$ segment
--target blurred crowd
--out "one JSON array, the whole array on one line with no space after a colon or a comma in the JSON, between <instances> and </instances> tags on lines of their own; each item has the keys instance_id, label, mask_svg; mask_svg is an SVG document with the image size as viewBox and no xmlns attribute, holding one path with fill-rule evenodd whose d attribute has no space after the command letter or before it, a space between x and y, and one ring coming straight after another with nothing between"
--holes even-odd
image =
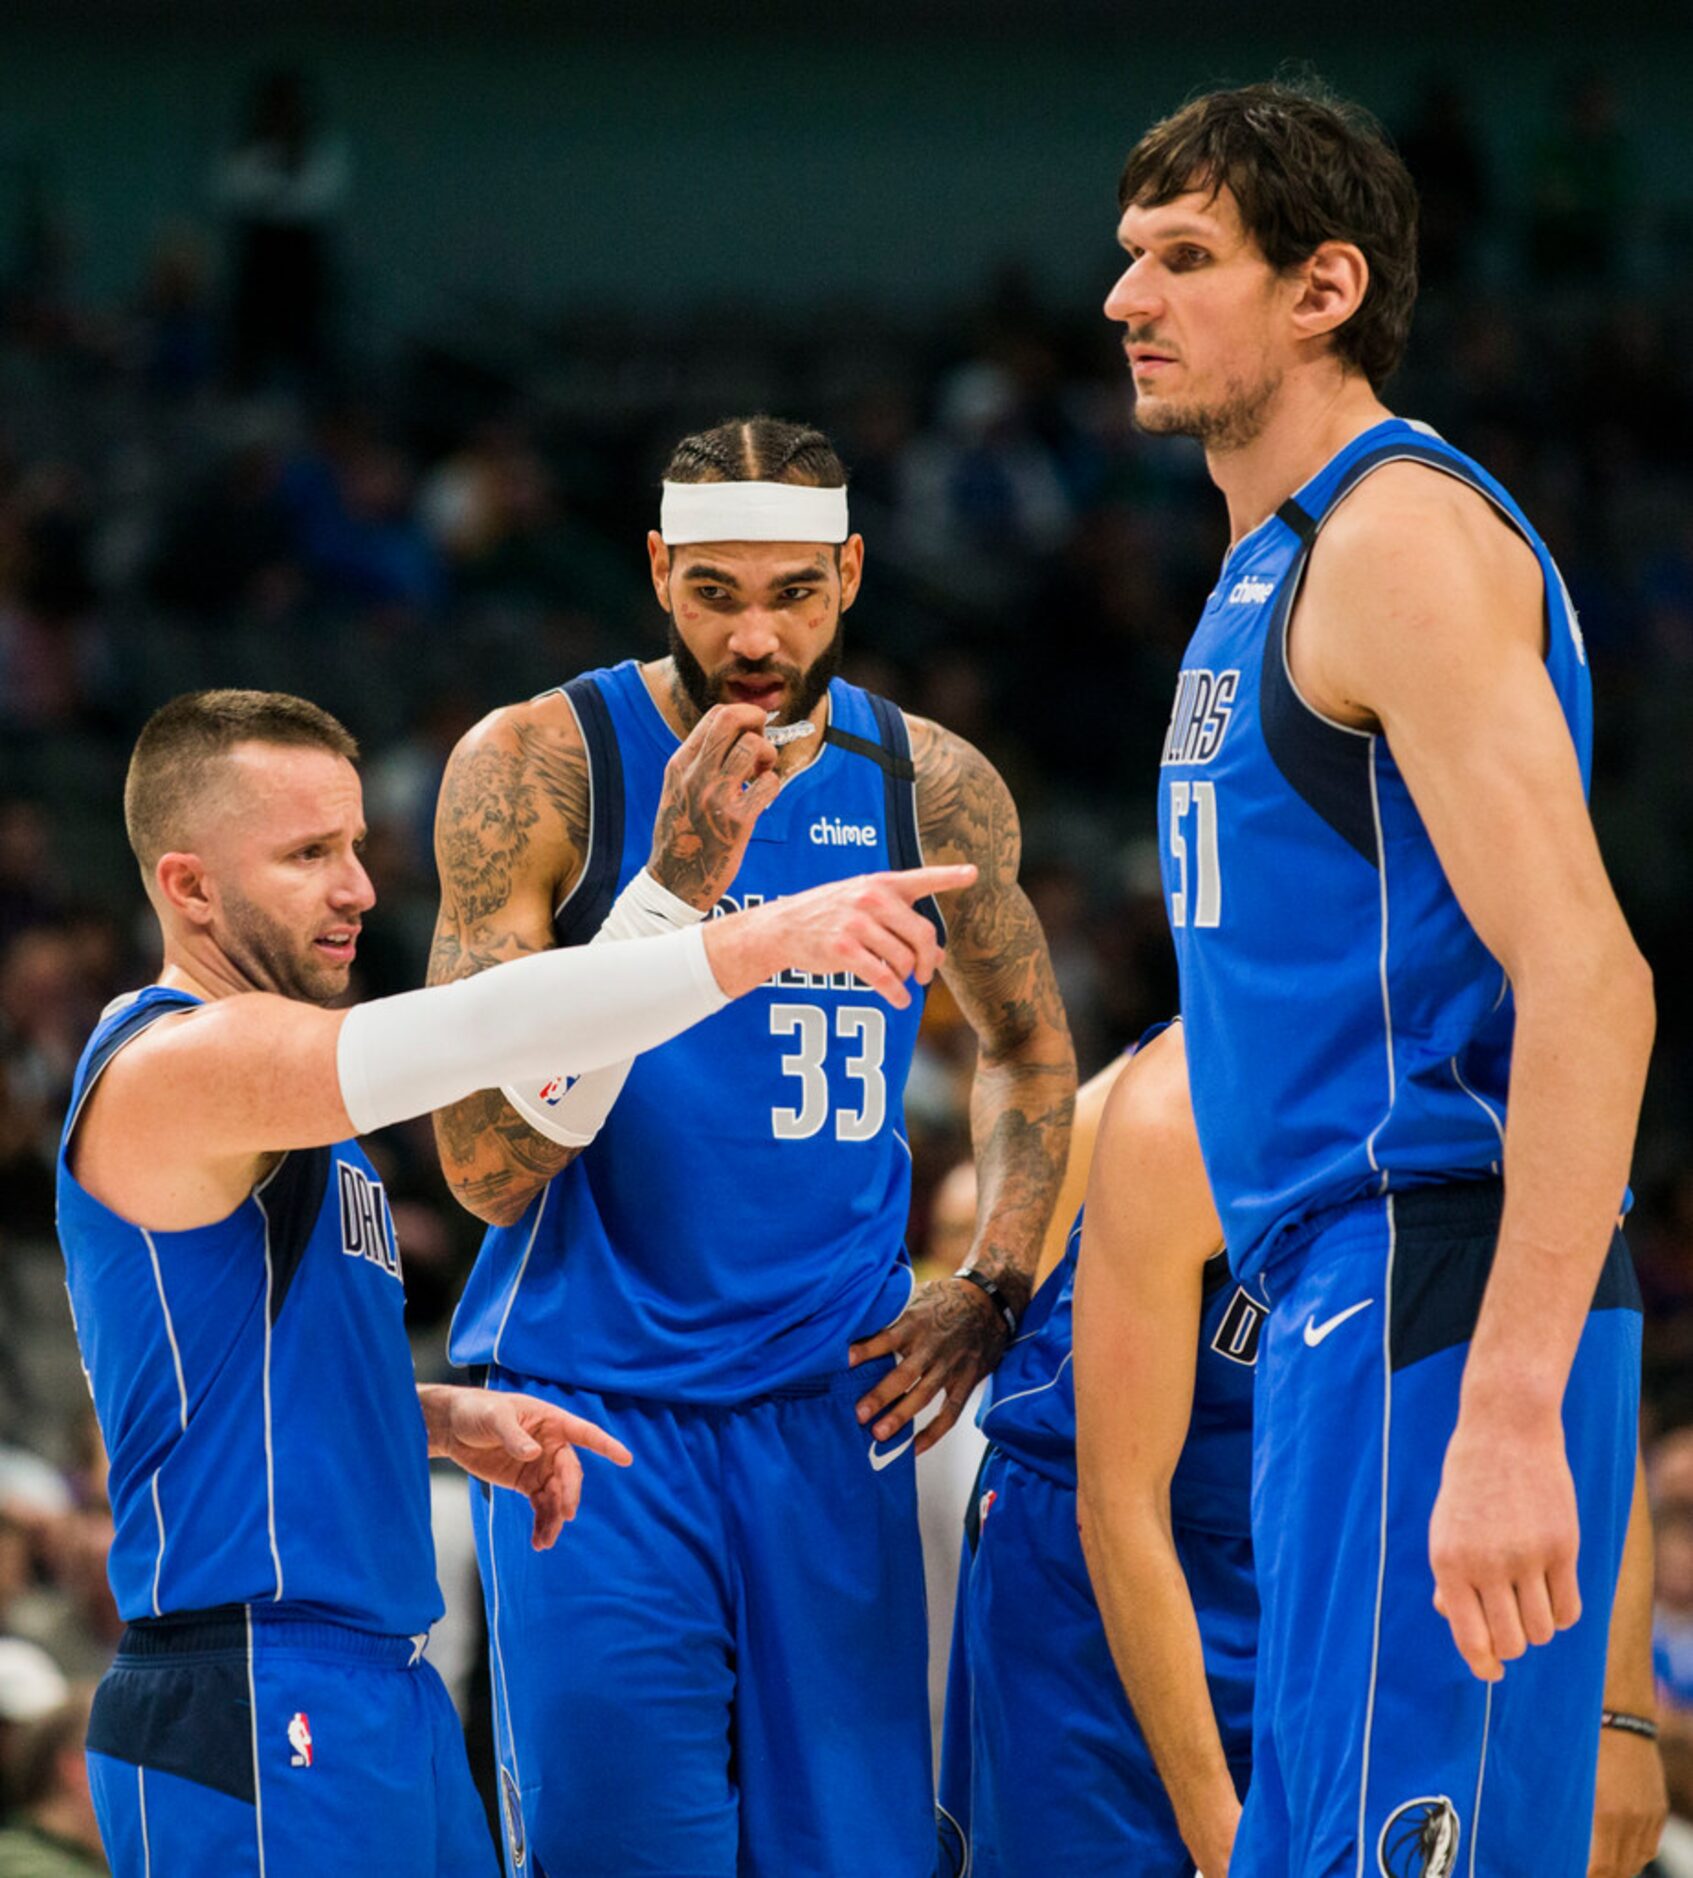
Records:
<instances>
[{"instance_id":1,"label":"blurred crowd","mask_svg":"<svg viewBox=\"0 0 1693 1878\"><path fill-rule=\"evenodd\" d=\"M1173 969L1158 891L1153 775L1180 654L1224 549L1224 515L1195 448L1136 436L1118 343L1093 304L1056 306L1014 268L932 324L862 305L774 319L756 302L676 313L641 302L545 324L492 321L406 336L358 333L334 219L357 174L296 73L267 78L210 182L204 222L164 229L127 305L87 304L49 202L26 191L0 271L0 1769L20 1833L78 1858L87 1806L67 1753L118 1628L100 1568L107 1528L98 1449L71 1341L52 1226L53 1161L70 1072L100 1006L157 965L118 807L126 748L147 712L174 692L212 682L297 689L338 712L365 744L371 870L381 897L359 964L362 995L419 983L435 906L430 831L435 789L452 743L483 711L603 663L663 649L642 551L667 447L687 429L760 408L821 423L851 466L853 521L868 541L865 589L847 624L847 674L979 742L1008 778L1025 820L1025 880L1045 925L1086 1074L1175 1004ZM1646 1428L1659 1521L1666 1753L1680 1808L1693 1814L1693 1064L1693 1010L1676 967L1693 932L1693 379L1688 304L1662 277L1677 234L1654 218L1612 91L1591 75L1550 104L1523 195L1507 207L1463 95L1433 83L1399 136L1424 193L1426 290L1395 407L1436 424L1510 486L1554 547L1585 627L1598 699L1595 813L1623 902L1657 974L1660 1039L1637 1162L1632 1240L1648 1302ZM420 1375L442 1372L444 1323L475 1238L440 1186L427 1126L377 1141L404 1254ZM967 1150L971 1035L938 992L908 1092L919 1254L939 1181ZM1099 294L1113 261L1102 227Z\"/></svg>"}]
</instances>

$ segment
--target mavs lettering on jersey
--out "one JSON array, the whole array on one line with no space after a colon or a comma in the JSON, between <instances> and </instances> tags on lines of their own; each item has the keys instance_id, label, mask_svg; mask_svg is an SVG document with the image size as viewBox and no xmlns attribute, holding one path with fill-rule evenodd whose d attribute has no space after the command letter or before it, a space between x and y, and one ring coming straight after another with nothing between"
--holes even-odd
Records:
<instances>
[{"instance_id":1,"label":"mavs lettering on jersey","mask_svg":"<svg viewBox=\"0 0 1693 1878\"><path fill-rule=\"evenodd\" d=\"M901 1129L903 1095L923 999L895 1011L853 975L785 971L699 1026L637 1060L599 1137L545 1189L515 1226L490 1231L455 1320L451 1349L458 1363L490 1363L540 1380L673 1402L735 1401L844 1370L849 1341L897 1317L913 1286L903 1245L911 1161ZM830 687L830 722L817 757L791 777L758 822L722 913L874 869L918 864L914 777L905 722L895 707L837 679ZM555 921L561 944L591 939L614 895L646 862L666 764L677 743L633 662L576 680L565 690L589 753L593 826L584 873Z\"/></svg>"},{"instance_id":2,"label":"mavs lettering on jersey","mask_svg":"<svg viewBox=\"0 0 1693 1878\"><path fill-rule=\"evenodd\" d=\"M1292 685L1285 640L1305 565L1328 514L1371 471L1390 462L1419 462L1477 489L1533 549L1543 573L1547 619L1546 662L1586 781L1591 747L1591 694L1580 638L1558 570L1516 503L1476 465L1424 427L1393 418L1359 435L1273 516L1234 545L1185 657L1163 754L1159 801L1161 867L1180 974L1195 1115L1232 1259L1244 1278L1271 1262L1275 1237L1314 1209L1368 1193L1497 1173L1502 1148L1514 1009L1504 974L1462 914L1384 736L1336 724L1314 712Z\"/></svg>"}]
</instances>

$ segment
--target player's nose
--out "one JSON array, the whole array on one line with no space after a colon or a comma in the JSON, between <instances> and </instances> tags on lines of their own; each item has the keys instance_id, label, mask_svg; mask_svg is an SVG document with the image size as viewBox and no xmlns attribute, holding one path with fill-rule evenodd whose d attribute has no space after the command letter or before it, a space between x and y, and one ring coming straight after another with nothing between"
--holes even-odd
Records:
<instances>
[{"instance_id":1,"label":"player's nose","mask_svg":"<svg viewBox=\"0 0 1693 1878\"><path fill-rule=\"evenodd\" d=\"M374 886L361 858L355 854L349 856L347 865L337 883L332 899L338 911L363 913L375 904L376 896Z\"/></svg>"},{"instance_id":2,"label":"player's nose","mask_svg":"<svg viewBox=\"0 0 1693 1878\"><path fill-rule=\"evenodd\" d=\"M1123 269L1108 293L1102 310L1109 320L1128 325L1148 323L1161 309L1161 303L1152 291L1149 276L1143 265L1145 256Z\"/></svg>"},{"instance_id":3,"label":"player's nose","mask_svg":"<svg viewBox=\"0 0 1693 1878\"><path fill-rule=\"evenodd\" d=\"M728 642L728 648L735 656L748 662L756 662L771 656L780 648L780 639L776 629L773 615L758 608L748 608L738 616Z\"/></svg>"}]
</instances>

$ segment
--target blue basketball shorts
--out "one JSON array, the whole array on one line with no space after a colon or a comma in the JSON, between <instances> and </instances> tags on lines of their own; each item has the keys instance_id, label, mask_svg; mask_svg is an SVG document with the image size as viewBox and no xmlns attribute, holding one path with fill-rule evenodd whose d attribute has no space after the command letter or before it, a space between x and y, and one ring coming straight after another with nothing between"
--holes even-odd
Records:
<instances>
[{"instance_id":1,"label":"blue basketball shorts","mask_svg":"<svg viewBox=\"0 0 1693 1878\"><path fill-rule=\"evenodd\" d=\"M461 1726L440 1677L421 1657L421 1640L371 1634L328 1623L233 1606L130 1626L95 1696L88 1737L88 1766L99 1826L114 1878L322 1878L345 1872L364 1878L494 1878L499 1868L484 1809L471 1779Z\"/></svg>"},{"instance_id":2,"label":"blue basketball shorts","mask_svg":"<svg viewBox=\"0 0 1693 1878\"><path fill-rule=\"evenodd\" d=\"M518 1495L471 1493L487 1612L507 1865L515 1878L932 1878L935 1856L924 1593L910 1429L881 1445L855 1420L855 1402L890 1366L877 1363L734 1407L677 1406L571 1389L494 1370L489 1386L525 1389L614 1430L635 1456L627 1471L589 1465L580 1513L548 1553L530 1548L530 1511Z\"/></svg>"},{"instance_id":3,"label":"blue basketball shorts","mask_svg":"<svg viewBox=\"0 0 1693 1878\"><path fill-rule=\"evenodd\" d=\"M1639 1291L1621 1234L1614 1239L1572 1368L1562 1412L1581 1525L1579 1623L1511 1664L1494 1686L1472 1677L1435 1608L1427 1539L1468 1347L1492 1264L1503 1195L1495 1182L1376 1196L1320 1217L1271 1281L1274 1308L1261 1344L1256 1398L1253 1518L1263 1620L1253 1776L1230 1878L1581 1878L1587 1869L1609 1617L1628 1517L1637 1439L1641 1317Z\"/></svg>"},{"instance_id":4,"label":"blue basketball shorts","mask_svg":"<svg viewBox=\"0 0 1693 1878\"><path fill-rule=\"evenodd\" d=\"M968 1514L948 1676L938 1807L942 1878L1049 1878L1052 1873L1131 1872L1142 1878L1187 1878L1193 1870L1160 1778L1117 1675L1082 1552L1075 1489L990 1447ZM1177 1548L1196 1604L1211 1694L1238 1789L1245 1791L1249 1767L1257 1608L1246 1536L1177 1531Z\"/></svg>"}]
</instances>

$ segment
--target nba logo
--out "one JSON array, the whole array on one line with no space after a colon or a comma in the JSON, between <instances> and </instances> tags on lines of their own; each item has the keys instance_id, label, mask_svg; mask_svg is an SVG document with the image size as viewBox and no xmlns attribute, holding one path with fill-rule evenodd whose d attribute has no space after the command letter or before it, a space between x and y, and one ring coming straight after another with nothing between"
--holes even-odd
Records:
<instances>
[{"instance_id":1,"label":"nba logo","mask_svg":"<svg viewBox=\"0 0 1693 1878\"><path fill-rule=\"evenodd\" d=\"M550 1079L539 1091L540 1099L549 1106L556 1106L577 1079L569 1074L559 1074Z\"/></svg>"},{"instance_id":2,"label":"nba logo","mask_svg":"<svg viewBox=\"0 0 1693 1878\"><path fill-rule=\"evenodd\" d=\"M310 1768L313 1763L313 1748L312 1737L308 1718L304 1712L296 1712L287 1725L287 1738L293 1751L291 1766Z\"/></svg>"},{"instance_id":3,"label":"nba logo","mask_svg":"<svg viewBox=\"0 0 1693 1878\"><path fill-rule=\"evenodd\" d=\"M981 1496L978 1508L978 1530L984 1525L993 1505L998 1497L997 1490L990 1489Z\"/></svg>"}]
</instances>

